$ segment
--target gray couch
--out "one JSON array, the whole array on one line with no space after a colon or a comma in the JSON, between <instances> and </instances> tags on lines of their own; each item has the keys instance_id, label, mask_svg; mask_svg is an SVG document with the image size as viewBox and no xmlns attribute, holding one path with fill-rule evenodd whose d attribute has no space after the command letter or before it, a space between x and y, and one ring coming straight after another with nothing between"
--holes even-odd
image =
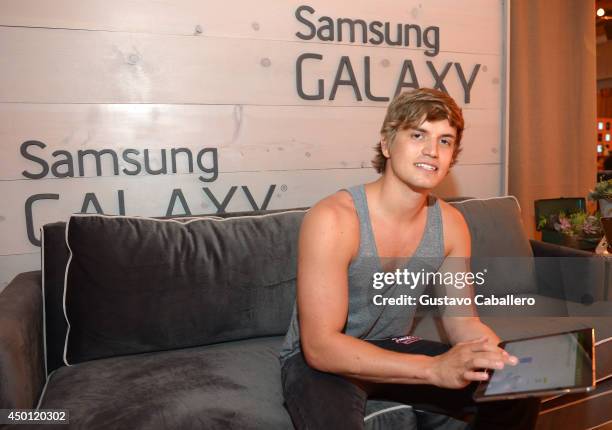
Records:
<instances>
[{"instance_id":1,"label":"gray couch","mask_svg":"<svg viewBox=\"0 0 612 430\"><path fill-rule=\"evenodd\" d=\"M42 230L42 271L21 273L0 294L0 408L62 408L70 410L70 423L65 429L289 429L293 426L283 404L277 355L287 327L295 296L296 240L305 209L167 220L96 216L74 216L69 223L46 224ZM528 240L522 232L518 204L510 197L454 203L469 223L475 267L489 268L490 292L536 297L539 305L532 309L482 308L483 318L504 340L591 326L596 328L598 387L594 393L559 397L544 402L537 428L589 428L612 419L612 333L608 261L592 254ZM466 428L465 422L383 400L369 400L365 423L367 429ZM445 341L434 311L420 312L413 332L425 338Z\"/></svg>"}]
</instances>

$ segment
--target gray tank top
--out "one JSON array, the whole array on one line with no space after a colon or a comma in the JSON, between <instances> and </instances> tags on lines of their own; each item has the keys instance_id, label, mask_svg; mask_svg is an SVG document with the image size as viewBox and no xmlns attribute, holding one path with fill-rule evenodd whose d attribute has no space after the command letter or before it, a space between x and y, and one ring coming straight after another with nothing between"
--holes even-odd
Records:
<instances>
[{"instance_id":1,"label":"gray tank top","mask_svg":"<svg viewBox=\"0 0 612 430\"><path fill-rule=\"evenodd\" d=\"M388 285L379 289L373 288L374 272L384 272L378 255L369 213L364 185L357 185L346 190L351 194L359 220L360 240L358 255L350 264L348 269L349 305L347 321L343 332L348 335L362 339L382 339L409 334L413 322L416 306L407 305L380 305L382 298L400 298L410 296L418 298L426 286L422 282L413 289L403 284ZM406 269L411 272L434 272L438 270L444 259L443 227L440 209L437 199L433 196L429 196L427 204L427 218L424 233L414 253L400 269ZM300 351L299 322L296 303L294 305L291 321L280 354L281 366L289 358ZM376 305L374 295L379 295Z\"/></svg>"}]
</instances>

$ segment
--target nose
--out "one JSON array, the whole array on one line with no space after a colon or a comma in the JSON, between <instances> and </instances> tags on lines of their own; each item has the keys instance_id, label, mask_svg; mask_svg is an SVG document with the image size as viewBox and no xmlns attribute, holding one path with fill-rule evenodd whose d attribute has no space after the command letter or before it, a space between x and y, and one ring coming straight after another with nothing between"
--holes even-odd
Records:
<instances>
[{"instance_id":1,"label":"nose","mask_svg":"<svg viewBox=\"0 0 612 430\"><path fill-rule=\"evenodd\" d=\"M422 151L423 155L425 155L432 158L438 158L438 145L437 145L435 140L431 139L429 139L424 143Z\"/></svg>"}]
</instances>

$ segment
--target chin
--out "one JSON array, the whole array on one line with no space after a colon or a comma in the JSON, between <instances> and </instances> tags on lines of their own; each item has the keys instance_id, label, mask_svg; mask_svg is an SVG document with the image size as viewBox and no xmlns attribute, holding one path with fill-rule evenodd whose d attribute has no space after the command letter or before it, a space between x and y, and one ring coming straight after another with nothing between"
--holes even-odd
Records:
<instances>
[{"instance_id":1,"label":"chin","mask_svg":"<svg viewBox=\"0 0 612 430\"><path fill-rule=\"evenodd\" d=\"M425 173L419 170L414 170L408 169L404 171L397 171L389 172L400 181L414 191L420 193L425 193L430 192L441 183L446 176L447 171L439 170L434 173Z\"/></svg>"},{"instance_id":2,"label":"chin","mask_svg":"<svg viewBox=\"0 0 612 430\"><path fill-rule=\"evenodd\" d=\"M420 175L416 177L402 179L408 186L415 190L424 191L431 191L441 183L445 176L440 175L440 172L435 173L437 174L424 178Z\"/></svg>"},{"instance_id":3,"label":"chin","mask_svg":"<svg viewBox=\"0 0 612 430\"><path fill-rule=\"evenodd\" d=\"M432 191L441 181L424 181L420 180L415 181L405 180L401 182L403 182L411 189L416 192L421 193L427 193Z\"/></svg>"},{"instance_id":4,"label":"chin","mask_svg":"<svg viewBox=\"0 0 612 430\"><path fill-rule=\"evenodd\" d=\"M413 185L409 185L411 189L412 189L416 192L421 193L428 193L432 192L435 187L436 186L427 186Z\"/></svg>"}]
</instances>

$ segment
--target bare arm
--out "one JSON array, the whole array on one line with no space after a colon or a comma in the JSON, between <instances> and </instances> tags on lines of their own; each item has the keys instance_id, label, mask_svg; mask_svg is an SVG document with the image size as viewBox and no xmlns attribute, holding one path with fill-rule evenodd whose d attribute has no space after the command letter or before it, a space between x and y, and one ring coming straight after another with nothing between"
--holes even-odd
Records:
<instances>
[{"instance_id":1,"label":"bare arm","mask_svg":"<svg viewBox=\"0 0 612 430\"><path fill-rule=\"evenodd\" d=\"M407 384L424 383L453 388L460 388L472 381L486 379L486 373L476 370L480 368L496 368L501 353L498 348L490 344L484 339L459 343L447 353L437 357L400 353L383 349L364 341L342 333L348 314L348 267L359 241L355 234L356 226L350 210L344 210L332 201L324 201L309 210L301 226L298 255L298 310L300 321L301 346L308 364L318 370L372 382L397 383Z\"/></svg>"},{"instance_id":2,"label":"bare arm","mask_svg":"<svg viewBox=\"0 0 612 430\"><path fill-rule=\"evenodd\" d=\"M471 240L469 230L463 216L455 209L447 205L444 212L445 225L445 244L447 257L439 271L443 273L466 273L470 271L469 260L471 256ZM498 344L500 340L493 330L483 323L479 318L474 304L463 306L453 306L446 309L442 320L445 331L453 344L469 341L484 337L494 346ZM472 282L467 282L462 289L460 283L454 286L440 287L438 293L450 297L467 297L474 298Z\"/></svg>"},{"instance_id":3,"label":"bare arm","mask_svg":"<svg viewBox=\"0 0 612 430\"><path fill-rule=\"evenodd\" d=\"M385 350L360 339L342 333L348 314L348 267L355 247L355 233L349 211L344 211L336 205L323 201L311 209L304 219L300 233L298 256L298 310L300 321L300 334L302 347L306 360L310 366L319 370L374 382L409 383L427 383L431 358L419 355L411 355Z\"/></svg>"}]
</instances>

